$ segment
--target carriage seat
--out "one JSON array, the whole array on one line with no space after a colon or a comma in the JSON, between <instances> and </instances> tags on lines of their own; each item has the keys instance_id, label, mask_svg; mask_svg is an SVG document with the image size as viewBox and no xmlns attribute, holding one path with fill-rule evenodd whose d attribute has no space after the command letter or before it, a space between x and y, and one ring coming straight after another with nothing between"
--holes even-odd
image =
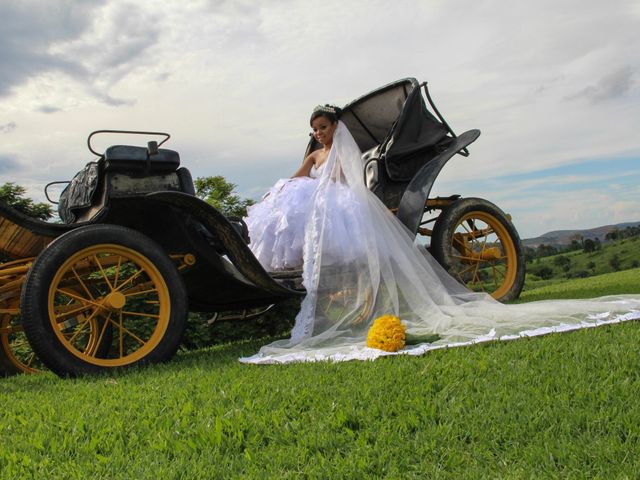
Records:
<instances>
[{"instance_id":1,"label":"carriage seat","mask_svg":"<svg viewBox=\"0 0 640 480\"><path fill-rule=\"evenodd\" d=\"M158 149L157 153L149 154L147 148L143 147L123 145L116 145L107 148L104 154L104 171L131 172L143 172L147 174L158 174L172 172L176 171L180 165L180 160L178 152L166 149Z\"/></svg>"},{"instance_id":2,"label":"carriage seat","mask_svg":"<svg viewBox=\"0 0 640 480\"><path fill-rule=\"evenodd\" d=\"M150 155L147 148L134 146L117 145L107 148L101 160L88 163L83 170L77 173L60 195L58 210L61 219L66 223L90 220L105 204L109 198L143 195L150 192L166 190L180 191L195 196L194 184L189 170L180 166L179 154L172 150L160 149Z\"/></svg>"},{"instance_id":3,"label":"carriage seat","mask_svg":"<svg viewBox=\"0 0 640 480\"><path fill-rule=\"evenodd\" d=\"M167 149L158 149L156 153L150 154L147 148L143 147L122 145L108 147L104 154L103 169L105 173L121 173L134 176L141 175L149 176L176 173L178 180L179 190L190 195L195 195L195 189L191 174L187 168L180 167L180 158L178 152Z\"/></svg>"}]
</instances>

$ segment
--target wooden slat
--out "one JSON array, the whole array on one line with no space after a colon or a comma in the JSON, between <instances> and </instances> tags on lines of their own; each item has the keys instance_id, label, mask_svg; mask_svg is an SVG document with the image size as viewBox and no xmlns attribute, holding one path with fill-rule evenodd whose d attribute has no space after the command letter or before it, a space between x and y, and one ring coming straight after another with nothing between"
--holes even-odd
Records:
<instances>
[{"instance_id":1,"label":"wooden slat","mask_svg":"<svg viewBox=\"0 0 640 480\"><path fill-rule=\"evenodd\" d=\"M13 258L19 258L37 256L54 238L35 234L29 230L18 225L5 217L0 217L0 253Z\"/></svg>"}]
</instances>

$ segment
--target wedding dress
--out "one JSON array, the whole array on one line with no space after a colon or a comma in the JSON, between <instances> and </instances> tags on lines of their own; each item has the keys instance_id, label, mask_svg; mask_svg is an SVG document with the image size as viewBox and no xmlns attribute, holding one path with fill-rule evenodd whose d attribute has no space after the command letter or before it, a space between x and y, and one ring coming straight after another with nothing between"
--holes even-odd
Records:
<instances>
[{"instance_id":1,"label":"wedding dress","mask_svg":"<svg viewBox=\"0 0 640 480\"><path fill-rule=\"evenodd\" d=\"M304 240L304 230L306 221L314 192L318 184L318 180L324 164L317 168L313 164L309 177L304 176L278 180L260 202L248 208L247 215L244 219L249 231L250 242L249 247L266 270L271 271L300 268L302 264L302 251Z\"/></svg>"},{"instance_id":2,"label":"wedding dress","mask_svg":"<svg viewBox=\"0 0 640 480\"><path fill-rule=\"evenodd\" d=\"M370 359L393 354L422 354L428 350L498 339L506 340L636 319L640 319L640 296L623 295L586 300L553 300L514 305L502 305L487 294L471 292L451 277L424 248L416 244L411 234L364 184L360 151L345 125L339 121L330 152L308 203L302 244L303 260L303 283L307 292L289 339L277 341L265 346L254 356L240 359L244 363L283 363L300 361ZM391 353L366 347L366 335L374 319L387 314L398 316L409 334L416 336L436 334L437 341L408 346L398 352Z\"/></svg>"}]
</instances>

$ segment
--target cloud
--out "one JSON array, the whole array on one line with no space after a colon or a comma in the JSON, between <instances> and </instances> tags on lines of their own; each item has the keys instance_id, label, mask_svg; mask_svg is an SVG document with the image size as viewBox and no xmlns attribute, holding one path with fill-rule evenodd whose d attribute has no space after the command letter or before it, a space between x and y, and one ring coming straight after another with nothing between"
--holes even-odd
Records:
<instances>
[{"instance_id":1,"label":"cloud","mask_svg":"<svg viewBox=\"0 0 640 480\"><path fill-rule=\"evenodd\" d=\"M22 170L22 166L17 162L13 156L0 154L0 174L2 175L7 174L21 170Z\"/></svg>"},{"instance_id":2,"label":"cloud","mask_svg":"<svg viewBox=\"0 0 640 480\"><path fill-rule=\"evenodd\" d=\"M156 22L157 14L141 9L135 4L124 2L109 4L104 0L61 0L49 1L28 0L19 2L0 2L0 44L4 45L0 53L0 98L9 96L30 81L36 81L44 74L54 72L64 75L81 84L84 93L110 106L131 105L134 100L118 99L109 90L122 79L142 65L154 62L151 58L139 61L147 49L157 43L161 26ZM46 104L36 110L49 113L63 109Z\"/></svg>"},{"instance_id":3,"label":"cloud","mask_svg":"<svg viewBox=\"0 0 640 480\"><path fill-rule=\"evenodd\" d=\"M0 52L0 97L8 95L16 88L42 73L49 71L58 71L73 76L84 75L84 69L77 61L69 60L49 52L49 47L55 43L77 37L91 25L85 20L91 17L92 12L104 2L100 1L73 2L69 0L48 1L27 0L18 2L0 2L0 44L4 45Z\"/></svg>"},{"instance_id":4,"label":"cloud","mask_svg":"<svg viewBox=\"0 0 640 480\"><path fill-rule=\"evenodd\" d=\"M589 86L572 95L566 96L567 100L572 100L584 98L595 104L601 102L625 96L630 93L633 87L633 81L634 71L630 66L626 66L604 76L594 85Z\"/></svg>"},{"instance_id":5,"label":"cloud","mask_svg":"<svg viewBox=\"0 0 640 480\"><path fill-rule=\"evenodd\" d=\"M43 105L39 107L36 110L42 113L48 114L55 113L61 111L61 108L50 105Z\"/></svg>"},{"instance_id":6,"label":"cloud","mask_svg":"<svg viewBox=\"0 0 640 480\"><path fill-rule=\"evenodd\" d=\"M4 125L0 125L0 133L9 133L16 129L17 126L15 122L10 122Z\"/></svg>"},{"instance_id":7,"label":"cloud","mask_svg":"<svg viewBox=\"0 0 640 480\"><path fill-rule=\"evenodd\" d=\"M83 35L57 45L54 50L64 58L77 59L85 71L93 77L92 84L106 90L137 68L155 63L156 57L144 58L143 54L158 42L162 28L159 15L149 8L145 9L133 3L125 2L111 3L95 13L91 30Z\"/></svg>"}]
</instances>

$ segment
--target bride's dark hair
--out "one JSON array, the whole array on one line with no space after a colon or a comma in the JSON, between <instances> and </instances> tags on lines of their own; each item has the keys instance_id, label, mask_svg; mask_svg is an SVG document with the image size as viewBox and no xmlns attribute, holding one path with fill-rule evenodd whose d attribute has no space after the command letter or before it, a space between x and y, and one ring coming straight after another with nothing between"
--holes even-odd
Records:
<instances>
[{"instance_id":1,"label":"bride's dark hair","mask_svg":"<svg viewBox=\"0 0 640 480\"><path fill-rule=\"evenodd\" d=\"M336 106L326 104L316 106L313 111L310 120L310 124L316 119L320 117L325 117L333 123L337 122L343 110Z\"/></svg>"}]
</instances>

